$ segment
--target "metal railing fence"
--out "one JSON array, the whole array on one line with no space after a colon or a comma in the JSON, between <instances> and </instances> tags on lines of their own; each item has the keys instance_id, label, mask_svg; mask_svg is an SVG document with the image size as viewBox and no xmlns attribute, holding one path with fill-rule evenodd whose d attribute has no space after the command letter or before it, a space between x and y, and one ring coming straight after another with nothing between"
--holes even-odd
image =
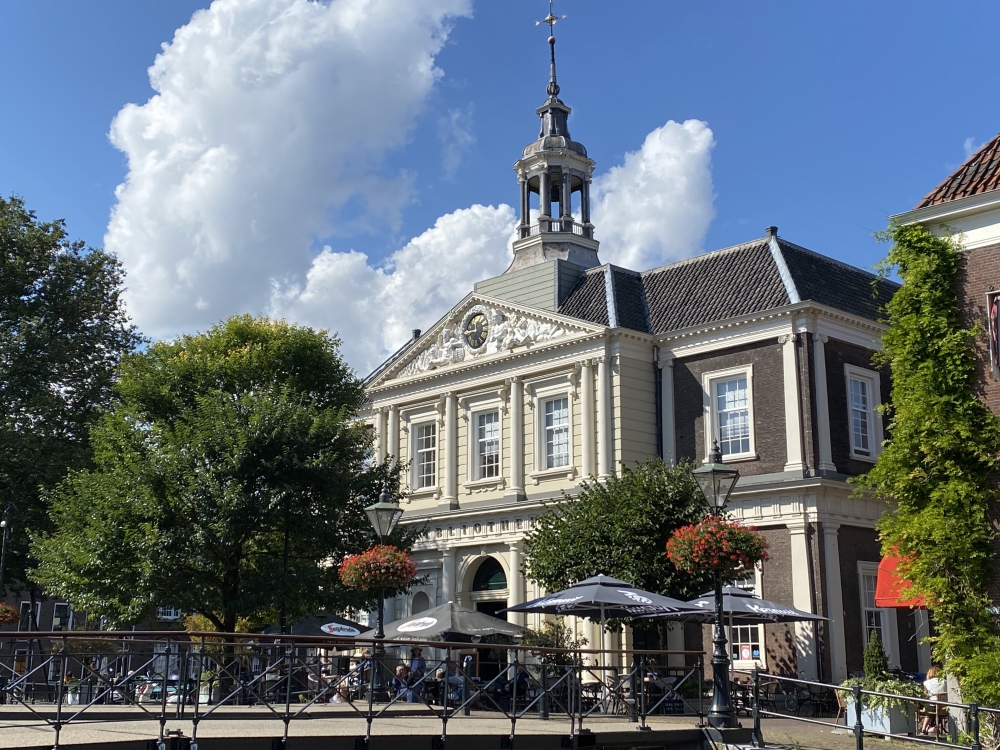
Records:
<instances>
[{"instance_id":1,"label":"metal railing fence","mask_svg":"<svg viewBox=\"0 0 1000 750\"><path fill-rule=\"evenodd\" d=\"M769 674L755 669L749 672L736 671L751 678L749 706L753 719L752 739L756 747L765 747L761 724L761 717L775 717L831 727L851 727L855 738L856 750L864 750L865 734L965 750L983 750L982 719L986 719L989 724L988 737L992 740L987 747L996 748L1000 739L1000 709L983 707L974 702L966 704L866 690L857 685L846 686ZM866 705L870 705L872 697L892 700L908 721L912 720L913 732L895 732L882 726L875 727L870 710L866 727ZM798 711L811 703L817 707L826 704L822 699L816 699L824 692L834 695L836 706L841 707L835 722L800 716ZM782 696L794 696L795 709L780 712L773 697L769 700L761 689L767 682L792 686L792 693L782 691ZM919 721L924 717L931 717L935 723L935 736L931 737L918 735ZM851 706L854 714L854 725L836 723L843 709L846 723ZM948 721L947 739L943 739L940 731L942 719ZM843 701L836 698L838 694L845 696Z\"/></svg>"},{"instance_id":2,"label":"metal railing fence","mask_svg":"<svg viewBox=\"0 0 1000 750\"><path fill-rule=\"evenodd\" d=\"M434 718L443 744L452 719L483 711L509 722L510 747L524 719L567 721L570 738L585 732L584 723L600 715L617 715L646 728L650 716L668 713L704 717L703 652L558 649L503 644L373 640L274 635L128 631L117 632L0 633L0 717L52 730L54 748L60 748L60 735L65 726L84 721L157 721L160 726L152 747L165 750L169 741L167 723L185 722L191 733L184 746L197 750L199 727L208 721L272 718L281 729L273 747L285 748L293 722L304 719L334 722L363 718L366 731L357 741L367 747L373 724L384 717L417 716ZM423 672L405 679L396 674L396 666L410 662L392 652L408 653L416 645L430 653ZM389 651L383 657L376 654L377 643ZM16 718L5 706L19 706Z\"/></svg>"}]
</instances>

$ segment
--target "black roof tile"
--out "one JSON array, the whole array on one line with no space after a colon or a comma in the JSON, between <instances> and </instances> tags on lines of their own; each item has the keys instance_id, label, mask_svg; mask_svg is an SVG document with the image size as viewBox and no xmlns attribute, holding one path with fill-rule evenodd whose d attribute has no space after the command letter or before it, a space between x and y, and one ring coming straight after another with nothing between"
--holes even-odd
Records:
<instances>
[{"instance_id":1,"label":"black roof tile","mask_svg":"<svg viewBox=\"0 0 1000 750\"><path fill-rule=\"evenodd\" d=\"M883 307L889 301L899 285L858 268L840 262L784 240L778 239L780 248L801 300L811 300L856 315L877 321L883 317Z\"/></svg>"},{"instance_id":2,"label":"black roof tile","mask_svg":"<svg viewBox=\"0 0 1000 750\"><path fill-rule=\"evenodd\" d=\"M606 294L604 266L589 270L581 276L559 309L561 314L608 327L609 323Z\"/></svg>"},{"instance_id":3,"label":"black roof tile","mask_svg":"<svg viewBox=\"0 0 1000 750\"><path fill-rule=\"evenodd\" d=\"M611 266L614 277L615 309L617 313L618 325L649 333L649 323L643 282L640 274L636 272Z\"/></svg>"},{"instance_id":4,"label":"black roof tile","mask_svg":"<svg viewBox=\"0 0 1000 750\"><path fill-rule=\"evenodd\" d=\"M711 253L645 272L642 276L646 292L652 332L660 333L744 315L788 304L789 298L768 246L768 241L764 239Z\"/></svg>"}]
</instances>

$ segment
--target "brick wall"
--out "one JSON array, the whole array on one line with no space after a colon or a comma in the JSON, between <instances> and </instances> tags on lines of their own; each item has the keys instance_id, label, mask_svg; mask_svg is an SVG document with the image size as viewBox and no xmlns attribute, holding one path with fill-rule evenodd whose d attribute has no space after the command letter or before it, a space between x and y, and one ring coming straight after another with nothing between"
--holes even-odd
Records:
<instances>
[{"instance_id":1,"label":"brick wall","mask_svg":"<svg viewBox=\"0 0 1000 750\"><path fill-rule=\"evenodd\" d=\"M984 325L987 319L986 296L990 291L1000 290L1000 243L964 252L960 269L959 285L956 294L962 316L964 326ZM994 377L991 371L987 336L983 335L977 339L977 373L976 394L994 414L1000 415L1000 381ZM995 566L993 579L987 589L994 602L1000 601L1000 566ZM1000 507L994 505L989 512L995 528L1000 528ZM996 560L1000 560L1000 538L995 538L992 544Z\"/></svg>"},{"instance_id":2,"label":"brick wall","mask_svg":"<svg viewBox=\"0 0 1000 750\"><path fill-rule=\"evenodd\" d=\"M704 458L704 400L702 379L703 373L753 364L753 382L754 438L758 459L738 462L738 467L743 476L783 471L787 456L784 423L784 400L781 347L776 340L729 349L722 352L677 360L674 365L675 429L678 458L689 458L697 460Z\"/></svg>"},{"instance_id":3,"label":"brick wall","mask_svg":"<svg viewBox=\"0 0 1000 750\"><path fill-rule=\"evenodd\" d=\"M862 368L880 371L881 403L889 403L891 392L891 380L888 370L874 367L872 363L872 350L832 339L830 339L825 346L832 459L839 473L854 475L866 472L872 467L872 463L851 459L850 454L850 430L848 414L848 403L846 379L843 365L848 364Z\"/></svg>"},{"instance_id":4,"label":"brick wall","mask_svg":"<svg viewBox=\"0 0 1000 750\"><path fill-rule=\"evenodd\" d=\"M761 578L761 598L789 605L793 604L792 569L790 534L785 527L761 529L769 543L769 560L763 564ZM782 623L764 626L764 636L768 672L794 677L798 677L795 642L795 625Z\"/></svg>"},{"instance_id":5,"label":"brick wall","mask_svg":"<svg viewBox=\"0 0 1000 750\"><path fill-rule=\"evenodd\" d=\"M859 576L857 562L862 561L878 562L881 558L880 549L875 530L842 525L838 531L840 556L842 595L844 607L844 618L847 671L851 674L863 671L863 651L864 647Z\"/></svg>"}]
</instances>

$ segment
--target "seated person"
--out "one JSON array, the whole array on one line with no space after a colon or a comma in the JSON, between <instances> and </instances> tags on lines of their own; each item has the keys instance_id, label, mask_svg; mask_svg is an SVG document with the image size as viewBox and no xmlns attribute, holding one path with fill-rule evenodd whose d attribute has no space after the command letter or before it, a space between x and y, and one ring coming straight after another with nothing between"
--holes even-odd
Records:
<instances>
[{"instance_id":1,"label":"seated person","mask_svg":"<svg viewBox=\"0 0 1000 750\"><path fill-rule=\"evenodd\" d=\"M947 687L946 680L941 677L941 669L936 666L931 666L928 670L923 686L931 700L947 701ZM938 715L947 710L940 706L925 704L926 712L923 718L920 734L928 734L929 730L936 725L936 719Z\"/></svg>"},{"instance_id":2,"label":"seated person","mask_svg":"<svg viewBox=\"0 0 1000 750\"><path fill-rule=\"evenodd\" d=\"M524 665L519 664L512 679L504 680L498 680L495 684L494 693L500 706L504 710L508 710L511 706L511 699L514 694L514 687L516 684L516 692L518 697L523 698L526 696L530 676Z\"/></svg>"},{"instance_id":3,"label":"seated person","mask_svg":"<svg viewBox=\"0 0 1000 750\"><path fill-rule=\"evenodd\" d=\"M451 661L447 661L447 671L444 669L438 669L435 674L436 679L442 681L442 696L447 689L447 696L449 701L455 702L460 701L463 697L465 680L456 670L454 663Z\"/></svg>"},{"instance_id":4,"label":"seated person","mask_svg":"<svg viewBox=\"0 0 1000 750\"><path fill-rule=\"evenodd\" d=\"M395 675L390 682L390 689L395 697L404 698L408 703L416 702L416 698L413 691L410 687L410 672L408 667L404 665L398 665L395 671Z\"/></svg>"}]
</instances>

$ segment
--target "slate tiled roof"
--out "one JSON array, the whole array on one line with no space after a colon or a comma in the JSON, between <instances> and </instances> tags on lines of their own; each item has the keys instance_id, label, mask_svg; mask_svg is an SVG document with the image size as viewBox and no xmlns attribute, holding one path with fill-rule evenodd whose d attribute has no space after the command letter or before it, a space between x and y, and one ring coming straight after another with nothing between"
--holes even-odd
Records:
<instances>
[{"instance_id":1,"label":"slate tiled roof","mask_svg":"<svg viewBox=\"0 0 1000 750\"><path fill-rule=\"evenodd\" d=\"M924 198L915 208L923 208L936 205L960 198L976 195L1000 188L1000 133L970 157L964 164Z\"/></svg>"},{"instance_id":2,"label":"slate tiled roof","mask_svg":"<svg viewBox=\"0 0 1000 750\"><path fill-rule=\"evenodd\" d=\"M648 331L649 323L642 278L639 273L611 266L611 270L614 276L613 281L613 286L615 294L615 307L617 314L618 325L641 331Z\"/></svg>"},{"instance_id":3,"label":"slate tiled roof","mask_svg":"<svg viewBox=\"0 0 1000 750\"><path fill-rule=\"evenodd\" d=\"M649 333L661 333L743 316L787 305L795 301L809 300L873 320L881 319L881 309L899 286L871 274L776 237L778 258L772 250L770 237L747 243L646 271L640 274L611 266L589 269L580 279L558 311L563 314L604 325L614 316L620 326ZM612 316L609 316L607 292L613 288Z\"/></svg>"},{"instance_id":4,"label":"slate tiled roof","mask_svg":"<svg viewBox=\"0 0 1000 750\"><path fill-rule=\"evenodd\" d=\"M893 282L879 278L862 270L819 254L784 240L778 239L782 254L802 300L810 300L869 319L878 320L884 317L882 309L899 286Z\"/></svg>"},{"instance_id":5,"label":"slate tiled roof","mask_svg":"<svg viewBox=\"0 0 1000 750\"><path fill-rule=\"evenodd\" d=\"M650 311L652 331L658 333L740 316L786 304L790 301L765 239L708 254L652 270L642 274Z\"/></svg>"},{"instance_id":6,"label":"slate tiled roof","mask_svg":"<svg viewBox=\"0 0 1000 750\"><path fill-rule=\"evenodd\" d=\"M581 276L560 308L559 312L565 315L605 326L609 325L604 267L599 267L588 271Z\"/></svg>"}]
</instances>

